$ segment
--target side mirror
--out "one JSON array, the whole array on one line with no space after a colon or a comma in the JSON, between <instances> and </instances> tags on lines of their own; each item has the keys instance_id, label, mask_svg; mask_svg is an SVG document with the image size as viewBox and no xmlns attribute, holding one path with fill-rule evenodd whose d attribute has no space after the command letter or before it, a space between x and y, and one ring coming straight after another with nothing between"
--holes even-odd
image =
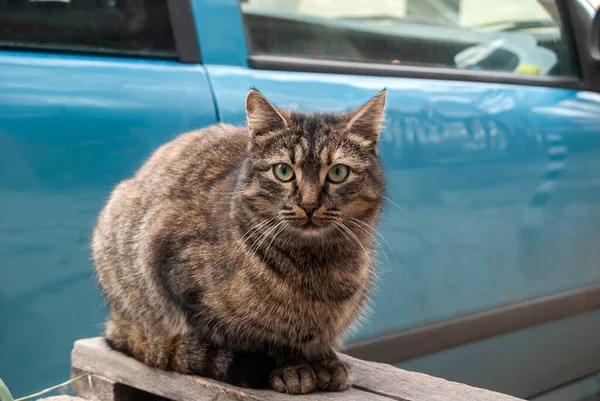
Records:
<instances>
[{"instance_id":1,"label":"side mirror","mask_svg":"<svg viewBox=\"0 0 600 401\"><path fill-rule=\"evenodd\" d=\"M589 43L590 47L590 55L592 59L596 62L600 63L600 8L596 13L593 19L590 34L590 39Z\"/></svg>"}]
</instances>

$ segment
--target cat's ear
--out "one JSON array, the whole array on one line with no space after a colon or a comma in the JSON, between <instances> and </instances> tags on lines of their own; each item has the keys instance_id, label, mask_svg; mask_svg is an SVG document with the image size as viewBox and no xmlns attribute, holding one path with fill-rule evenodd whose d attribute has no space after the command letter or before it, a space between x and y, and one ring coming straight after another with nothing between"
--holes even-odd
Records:
<instances>
[{"instance_id":1,"label":"cat's ear","mask_svg":"<svg viewBox=\"0 0 600 401\"><path fill-rule=\"evenodd\" d=\"M382 122L384 118L384 113L387 96L387 90L383 89L367 102L363 105L346 114L347 122L344 130L349 134L353 136L357 135L361 142L366 146L370 146L377 143L379 136Z\"/></svg>"},{"instance_id":2,"label":"cat's ear","mask_svg":"<svg viewBox=\"0 0 600 401\"><path fill-rule=\"evenodd\" d=\"M288 122L283 115L282 112L269 102L265 96L255 89L251 89L248 93L246 99L246 109L248 125L254 137L264 135L276 131L284 129L288 126Z\"/></svg>"}]
</instances>

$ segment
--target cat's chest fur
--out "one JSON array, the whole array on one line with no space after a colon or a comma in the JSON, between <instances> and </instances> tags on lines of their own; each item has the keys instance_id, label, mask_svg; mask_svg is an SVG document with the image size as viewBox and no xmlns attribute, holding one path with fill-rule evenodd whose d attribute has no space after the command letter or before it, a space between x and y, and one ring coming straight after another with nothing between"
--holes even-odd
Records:
<instances>
[{"instance_id":1,"label":"cat's chest fur","mask_svg":"<svg viewBox=\"0 0 600 401\"><path fill-rule=\"evenodd\" d=\"M339 265L323 266L321 270L292 274L282 278L280 274L260 265L260 261L253 261L254 265L241 270L235 273L217 301L215 306L221 310L222 316L227 316L228 324L238 327L250 337L263 341L286 344L303 350L310 353L312 349L319 350L323 345L337 342L340 335L358 315L367 297L371 273L370 267L366 264L359 268Z\"/></svg>"}]
</instances>

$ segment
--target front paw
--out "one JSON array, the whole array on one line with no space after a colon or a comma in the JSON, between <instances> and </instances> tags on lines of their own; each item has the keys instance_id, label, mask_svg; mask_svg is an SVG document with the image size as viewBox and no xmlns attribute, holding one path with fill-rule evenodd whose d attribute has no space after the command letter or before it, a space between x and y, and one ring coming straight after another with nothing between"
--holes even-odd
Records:
<instances>
[{"instance_id":1,"label":"front paw","mask_svg":"<svg viewBox=\"0 0 600 401\"><path fill-rule=\"evenodd\" d=\"M313 363L312 367L315 373L317 381L317 388L326 391L343 391L350 387L351 382L350 379L350 366L346 363L337 359L326 359Z\"/></svg>"},{"instance_id":2,"label":"front paw","mask_svg":"<svg viewBox=\"0 0 600 401\"><path fill-rule=\"evenodd\" d=\"M316 387L316 380L315 373L309 365L305 363L300 363L298 364L285 366L277 368L275 370L272 374L270 381L270 387L278 392L292 394L304 394L315 391Z\"/></svg>"}]
</instances>

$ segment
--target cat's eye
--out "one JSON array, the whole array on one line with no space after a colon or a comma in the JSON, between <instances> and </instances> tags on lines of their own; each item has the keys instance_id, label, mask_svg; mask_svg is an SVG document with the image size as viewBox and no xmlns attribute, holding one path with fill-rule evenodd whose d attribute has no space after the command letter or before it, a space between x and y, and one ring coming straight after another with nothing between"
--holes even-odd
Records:
<instances>
[{"instance_id":1,"label":"cat's eye","mask_svg":"<svg viewBox=\"0 0 600 401\"><path fill-rule=\"evenodd\" d=\"M331 182L336 183L341 183L346 180L349 174L349 169L348 167L344 165L339 164L332 167L331 167L327 174L327 177Z\"/></svg>"},{"instance_id":2,"label":"cat's eye","mask_svg":"<svg viewBox=\"0 0 600 401\"><path fill-rule=\"evenodd\" d=\"M281 164L277 164L273 167L273 171L276 178L283 182L287 182L292 180L295 176L293 168L288 164L284 163L279 163Z\"/></svg>"}]
</instances>

